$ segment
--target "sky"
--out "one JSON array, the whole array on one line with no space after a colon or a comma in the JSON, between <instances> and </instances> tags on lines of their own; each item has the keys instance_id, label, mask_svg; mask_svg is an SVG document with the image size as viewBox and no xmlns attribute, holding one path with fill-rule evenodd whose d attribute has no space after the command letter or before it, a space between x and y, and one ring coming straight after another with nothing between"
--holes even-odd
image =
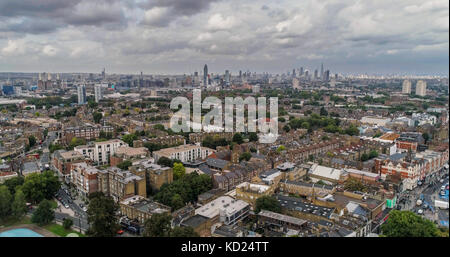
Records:
<instances>
[{"instance_id":1,"label":"sky","mask_svg":"<svg viewBox=\"0 0 450 257\"><path fill-rule=\"evenodd\" d=\"M389 74L448 75L449 65L449 0L395 0L320 0L95 0L0 0L0 72L87 72L100 73L105 66L107 73L181 74L202 73L204 63L208 64L210 73L223 73L227 69L236 74L239 70L260 72L281 73L302 67L312 70L319 68L321 63L333 73L354 74Z\"/></svg>"}]
</instances>

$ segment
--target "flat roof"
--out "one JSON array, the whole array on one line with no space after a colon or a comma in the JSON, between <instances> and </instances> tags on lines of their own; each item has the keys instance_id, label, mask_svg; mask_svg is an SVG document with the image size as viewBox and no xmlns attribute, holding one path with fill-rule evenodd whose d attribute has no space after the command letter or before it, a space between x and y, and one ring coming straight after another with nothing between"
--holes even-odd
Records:
<instances>
[{"instance_id":1,"label":"flat roof","mask_svg":"<svg viewBox=\"0 0 450 257\"><path fill-rule=\"evenodd\" d=\"M294 217L281 214L265 210L261 210L258 214L260 216L268 218L274 219L288 223L300 226L301 226L308 222L307 221L302 219L296 218Z\"/></svg>"},{"instance_id":2,"label":"flat roof","mask_svg":"<svg viewBox=\"0 0 450 257\"><path fill-rule=\"evenodd\" d=\"M220 211L221 210L225 211L227 215L231 215L233 213L243 209L248 206L250 205L244 201L240 200L233 199L232 197L226 196L222 196L214 200L195 210L195 214L198 214L206 217L211 219L219 215Z\"/></svg>"}]
</instances>

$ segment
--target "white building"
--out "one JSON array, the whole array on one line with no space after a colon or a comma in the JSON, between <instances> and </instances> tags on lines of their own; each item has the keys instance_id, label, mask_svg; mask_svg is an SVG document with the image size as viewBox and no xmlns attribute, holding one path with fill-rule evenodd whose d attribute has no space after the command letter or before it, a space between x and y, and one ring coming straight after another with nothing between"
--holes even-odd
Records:
<instances>
[{"instance_id":1,"label":"white building","mask_svg":"<svg viewBox=\"0 0 450 257\"><path fill-rule=\"evenodd\" d=\"M421 96L426 96L426 91L427 83L425 81L421 80L419 80L418 82L417 80L416 89L416 95Z\"/></svg>"},{"instance_id":2,"label":"white building","mask_svg":"<svg viewBox=\"0 0 450 257\"><path fill-rule=\"evenodd\" d=\"M227 225L233 225L248 216L250 209L250 205L244 201L234 199L228 196L222 196L214 200L195 210L195 215L200 215L206 217L210 219L214 219L219 218L218 222L219 221Z\"/></svg>"},{"instance_id":3,"label":"white building","mask_svg":"<svg viewBox=\"0 0 450 257\"><path fill-rule=\"evenodd\" d=\"M80 85L77 87L78 103L80 105L82 105L86 103L86 90L85 85Z\"/></svg>"},{"instance_id":4,"label":"white building","mask_svg":"<svg viewBox=\"0 0 450 257\"><path fill-rule=\"evenodd\" d=\"M366 116L361 118L361 123L366 124L371 124L380 126L384 126L389 122L392 120L389 118L385 118L373 116Z\"/></svg>"},{"instance_id":5,"label":"white building","mask_svg":"<svg viewBox=\"0 0 450 257\"><path fill-rule=\"evenodd\" d=\"M105 86L101 84L96 84L94 88L95 102L97 103L103 98L102 89ZM106 86L107 88L107 85Z\"/></svg>"},{"instance_id":6,"label":"white building","mask_svg":"<svg viewBox=\"0 0 450 257\"><path fill-rule=\"evenodd\" d=\"M110 157L116 153L117 149L123 146L127 146L126 143L118 139L115 139L107 141L101 142L96 142L92 145L84 145L75 147L74 150L82 154L86 157L99 164L108 164Z\"/></svg>"},{"instance_id":7,"label":"white building","mask_svg":"<svg viewBox=\"0 0 450 257\"><path fill-rule=\"evenodd\" d=\"M411 86L412 84L410 80L404 80L402 86L402 93L405 94L411 94Z\"/></svg>"},{"instance_id":8,"label":"white building","mask_svg":"<svg viewBox=\"0 0 450 257\"><path fill-rule=\"evenodd\" d=\"M206 159L206 157L215 152L215 150L205 147L194 145L182 145L180 146L162 149L158 151L153 152L153 156L156 163L160 157L165 157L171 159L176 159L182 162L193 162L197 160L201 160Z\"/></svg>"}]
</instances>

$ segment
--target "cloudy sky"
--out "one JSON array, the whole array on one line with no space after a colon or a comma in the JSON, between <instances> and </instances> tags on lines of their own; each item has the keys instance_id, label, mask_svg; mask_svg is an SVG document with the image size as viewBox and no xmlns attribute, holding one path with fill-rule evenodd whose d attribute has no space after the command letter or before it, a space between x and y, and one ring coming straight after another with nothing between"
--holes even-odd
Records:
<instances>
[{"instance_id":1,"label":"cloudy sky","mask_svg":"<svg viewBox=\"0 0 450 257\"><path fill-rule=\"evenodd\" d=\"M350 73L376 73L437 74L448 75L449 49L449 0L370 0L148 0L0 0L0 71L55 72L100 72L104 66L108 73L138 73L142 71L146 74L166 73L177 74L200 72L207 62L211 72L223 73L226 68L234 72L240 70L282 72L303 66L312 69L319 67L321 62L333 72Z\"/></svg>"}]
</instances>

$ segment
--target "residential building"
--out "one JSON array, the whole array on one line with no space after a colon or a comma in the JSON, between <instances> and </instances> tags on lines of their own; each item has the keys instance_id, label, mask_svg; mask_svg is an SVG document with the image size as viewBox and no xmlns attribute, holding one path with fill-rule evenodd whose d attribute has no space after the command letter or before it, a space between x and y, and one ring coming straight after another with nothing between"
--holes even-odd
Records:
<instances>
[{"instance_id":1,"label":"residential building","mask_svg":"<svg viewBox=\"0 0 450 257\"><path fill-rule=\"evenodd\" d=\"M147 219L150 219L153 214L157 214L168 213L170 214L170 207L164 205L146 198L142 196L138 195L134 195L126 198L119 202L121 214L125 216L131 220L137 220L140 224L144 224Z\"/></svg>"},{"instance_id":2,"label":"residential building","mask_svg":"<svg viewBox=\"0 0 450 257\"><path fill-rule=\"evenodd\" d=\"M236 200L231 197L227 196L223 196L214 200L195 210L195 214L203 216L211 220L222 223L226 225L232 225L243 219L249 215L250 205L244 201L240 200Z\"/></svg>"},{"instance_id":3,"label":"residential building","mask_svg":"<svg viewBox=\"0 0 450 257\"><path fill-rule=\"evenodd\" d=\"M426 96L427 94L426 87L427 89L427 83L425 81L421 80L419 80L418 82L417 80L416 87L416 95L421 96Z\"/></svg>"},{"instance_id":4,"label":"residential building","mask_svg":"<svg viewBox=\"0 0 450 257\"><path fill-rule=\"evenodd\" d=\"M116 153L117 149L123 146L126 146L126 143L118 139L111 140L100 142L95 142L88 145L84 145L75 147L74 150L82 154L87 158L88 158L94 162L101 165L108 164L110 160L110 157Z\"/></svg>"},{"instance_id":5,"label":"residential building","mask_svg":"<svg viewBox=\"0 0 450 257\"><path fill-rule=\"evenodd\" d=\"M147 196L146 191L146 185L144 177L138 176L129 171L125 171L120 169L116 167L110 167L105 170L100 170L98 173L98 185L99 191L111 196L114 200L119 201L125 198L130 196L139 195L145 197Z\"/></svg>"},{"instance_id":6,"label":"residential building","mask_svg":"<svg viewBox=\"0 0 450 257\"><path fill-rule=\"evenodd\" d=\"M194 145L182 145L177 147L167 148L153 152L153 156L156 163L160 157L165 157L171 159L175 159L179 160L183 162L193 162L197 160L204 160L208 156L214 152L215 150L205 147Z\"/></svg>"},{"instance_id":7,"label":"residential building","mask_svg":"<svg viewBox=\"0 0 450 257\"><path fill-rule=\"evenodd\" d=\"M70 183L74 185L77 190L82 196L86 197L90 194L98 191L98 181L97 177L99 170L96 168L84 162L74 163L70 171Z\"/></svg>"},{"instance_id":8,"label":"residential building","mask_svg":"<svg viewBox=\"0 0 450 257\"><path fill-rule=\"evenodd\" d=\"M411 94L411 86L412 84L410 80L404 80L402 84L402 94Z\"/></svg>"}]
</instances>

